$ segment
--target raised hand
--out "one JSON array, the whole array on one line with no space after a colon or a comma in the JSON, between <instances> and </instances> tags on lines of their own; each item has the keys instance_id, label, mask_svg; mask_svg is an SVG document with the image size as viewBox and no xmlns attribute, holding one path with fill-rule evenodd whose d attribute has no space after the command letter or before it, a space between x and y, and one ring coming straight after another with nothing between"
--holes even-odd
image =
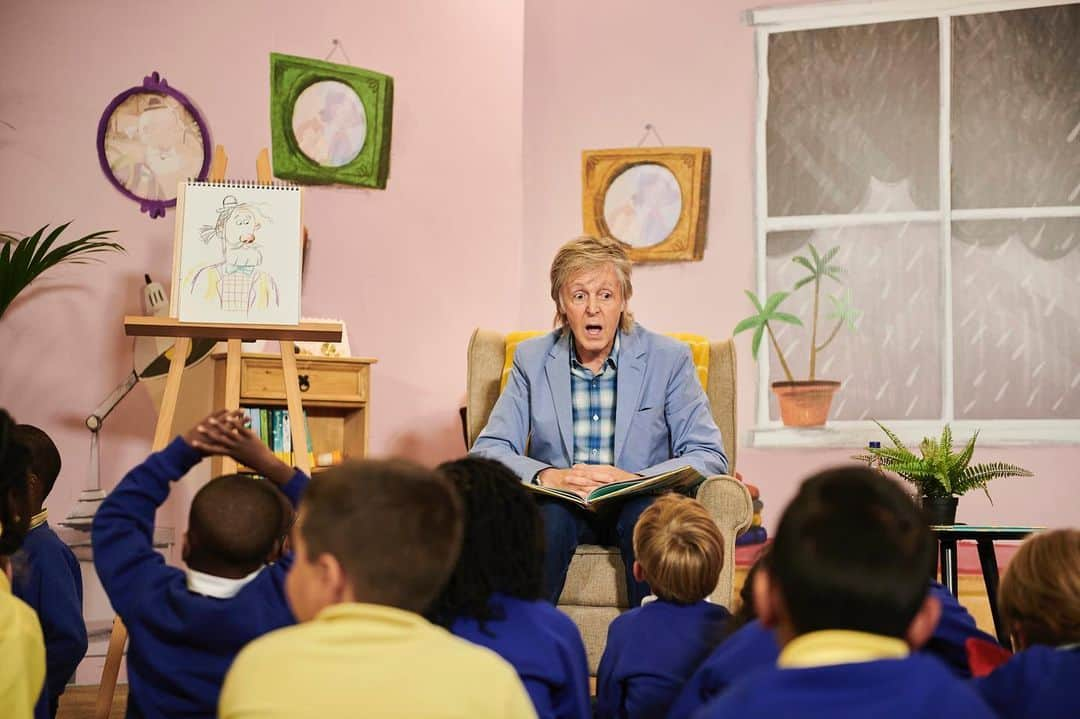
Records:
<instances>
[{"instance_id":1,"label":"raised hand","mask_svg":"<svg viewBox=\"0 0 1080 719\"><path fill-rule=\"evenodd\" d=\"M189 445L206 455L221 455L230 457L279 485L287 483L293 474L293 469L277 458L258 436L247 427L247 418L241 410L220 410L207 416L184 436Z\"/></svg>"}]
</instances>

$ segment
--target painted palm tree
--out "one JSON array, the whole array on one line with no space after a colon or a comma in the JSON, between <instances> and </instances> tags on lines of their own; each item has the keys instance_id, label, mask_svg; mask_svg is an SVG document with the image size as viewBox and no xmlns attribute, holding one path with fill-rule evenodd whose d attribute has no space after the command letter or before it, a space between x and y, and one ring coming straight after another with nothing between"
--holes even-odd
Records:
<instances>
[{"instance_id":1,"label":"painted palm tree","mask_svg":"<svg viewBox=\"0 0 1080 719\"><path fill-rule=\"evenodd\" d=\"M810 256L797 255L792 260L806 269L809 273L797 281L794 286L795 291L813 282L814 295L809 362L809 381L816 380L816 366L817 354L827 346L835 337L840 328L844 325L847 316L841 316L827 340L819 346L817 342L819 323L821 289L822 281L827 278L839 283L844 269L834 264L830 264L839 251L839 246L831 248L823 255L819 253L812 243L808 245ZM854 315L850 314L850 325L854 330ZM854 313L849 303L846 308L847 313ZM839 302L830 296L835 305Z\"/></svg>"},{"instance_id":2,"label":"painted palm tree","mask_svg":"<svg viewBox=\"0 0 1080 719\"><path fill-rule=\"evenodd\" d=\"M789 296L789 292L778 292L771 294L763 304L753 291L746 290L745 292L757 310L757 314L740 321L732 333L737 334L752 328L755 330L752 341L752 357L757 360L760 346L763 336L767 332L788 381L794 382L794 378L774 334L770 322L780 322L802 326L802 321L797 317L791 314L778 311L779 305Z\"/></svg>"},{"instance_id":3,"label":"painted palm tree","mask_svg":"<svg viewBox=\"0 0 1080 719\"><path fill-rule=\"evenodd\" d=\"M97 254L113 251L124 252L124 248L119 244L105 239L116 230L98 231L64 244L55 245L56 241L71 223L66 223L55 228L46 235L48 225L42 227L31 235L21 238L5 233L0 233L0 319L19 293L44 272L62 263L83 264L100 259Z\"/></svg>"}]
</instances>

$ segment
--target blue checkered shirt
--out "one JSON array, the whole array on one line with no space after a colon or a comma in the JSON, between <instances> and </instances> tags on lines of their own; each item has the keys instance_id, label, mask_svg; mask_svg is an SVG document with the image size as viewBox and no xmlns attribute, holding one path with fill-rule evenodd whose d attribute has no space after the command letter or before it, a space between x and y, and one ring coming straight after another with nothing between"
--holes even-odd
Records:
<instances>
[{"instance_id":1,"label":"blue checkered shirt","mask_svg":"<svg viewBox=\"0 0 1080 719\"><path fill-rule=\"evenodd\" d=\"M614 464L617 359L619 348L619 333L617 332L611 352L597 374L579 363L572 336L570 340L570 363L572 410L574 443L573 464Z\"/></svg>"}]
</instances>

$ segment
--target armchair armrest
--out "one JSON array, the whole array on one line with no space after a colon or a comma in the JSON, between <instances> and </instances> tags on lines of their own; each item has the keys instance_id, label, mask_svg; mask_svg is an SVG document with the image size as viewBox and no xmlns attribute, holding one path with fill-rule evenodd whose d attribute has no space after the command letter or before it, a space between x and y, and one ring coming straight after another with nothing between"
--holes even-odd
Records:
<instances>
[{"instance_id":1,"label":"armchair armrest","mask_svg":"<svg viewBox=\"0 0 1080 719\"><path fill-rule=\"evenodd\" d=\"M728 475L716 475L706 479L698 487L697 498L705 507L718 526L724 541L724 564L716 587L709 598L713 602L730 608L733 596L734 559L735 539L738 534L750 526L753 518L752 500L749 492L742 482Z\"/></svg>"}]
</instances>

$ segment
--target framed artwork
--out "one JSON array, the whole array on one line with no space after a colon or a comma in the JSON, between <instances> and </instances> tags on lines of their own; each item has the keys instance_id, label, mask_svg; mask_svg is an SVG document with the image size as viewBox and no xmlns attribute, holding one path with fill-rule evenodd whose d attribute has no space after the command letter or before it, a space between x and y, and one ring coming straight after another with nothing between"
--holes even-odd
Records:
<instances>
[{"instance_id":1,"label":"framed artwork","mask_svg":"<svg viewBox=\"0 0 1080 719\"><path fill-rule=\"evenodd\" d=\"M632 262L656 262L701 260L704 249L710 178L710 150L702 147L660 147L587 150L582 152L583 194L583 222L585 233L613 237L626 245Z\"/></svg>"},{"instance_id":2,"label":"framed artwork","mask_svg":"<svg viewBox=\"0 0 1080 719\"><path fill-rule=\"evenodd\" d=\"M271 95L271 130L273 154L273 170L276 177L312 184L343 184L385 189L389 172L393 95L393 78L380 73L325 61L273 53L270 57Z\"/></svg>"},{"instance_id":3,"label":"framed artwork","mask_svg":"<svg viewBox=\"0 0 1080 719\"><path fill-rule=\"evenodd\" d=\"M227 182L188 182L181 185L177 210L174 252L171 316L183 321L240 324L298 324L300 316L302 229L302 192L298 186Z\"/></svg>"},{"instance_id":4,"label":"framed artwork","mask_svg":"<svg viewBox=\"0 0 1080 719\"><path fill-rule=\"evenodd\" d=\"M166 208L175 206L179 183L189 179L204 179L208 173L211 157L208 128L202 116L186 96L170 86L156 71L144 78L142 85L125 90L110 102L100 119L97 134L97 147L100 166L106 177L122 194L139 203L141 211L153 218L164 217Z\"/></svg>"}]
</instances>

